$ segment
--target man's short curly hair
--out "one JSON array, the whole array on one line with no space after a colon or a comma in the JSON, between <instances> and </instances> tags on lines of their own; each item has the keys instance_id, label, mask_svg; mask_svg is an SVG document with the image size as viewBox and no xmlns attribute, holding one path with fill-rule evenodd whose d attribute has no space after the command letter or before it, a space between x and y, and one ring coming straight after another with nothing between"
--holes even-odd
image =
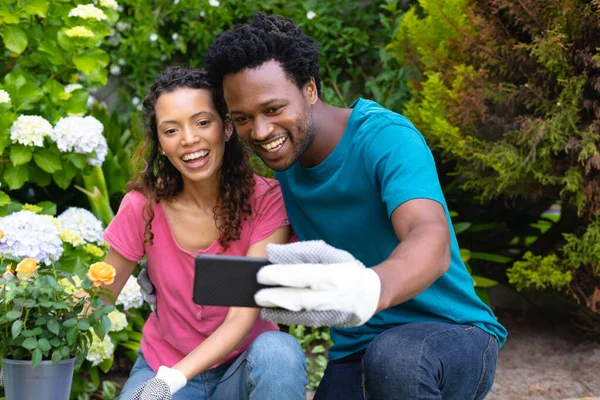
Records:
<instances>
[{"instance_id":1,"label":"man's short curly hair","mask_svg":"<svg viewBox=\"0 0 600 400\"><path fill-rule=\"evenodd\" d=\"M319 71L319 47L315 40L302 32L301 27L295 25L293 21L278 15L266 15L262 13L256 13L248 24L237 25L232 29L218 35L206 54L204 67L208 74L208 79L214 87L221 87L225 75L238 73L246 69L256 68L266 62L274 60L279 62L289 79L301 89L314 77L319 97L321 97L321 81Z\"/></svg>"}]
</instances>

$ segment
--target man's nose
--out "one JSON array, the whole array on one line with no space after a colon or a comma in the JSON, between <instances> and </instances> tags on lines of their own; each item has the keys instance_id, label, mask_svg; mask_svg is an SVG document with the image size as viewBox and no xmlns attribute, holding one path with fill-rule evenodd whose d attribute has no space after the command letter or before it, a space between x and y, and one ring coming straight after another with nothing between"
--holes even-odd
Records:
<instances>
[{"instance_id":1,"label":"man's nose","mask_svg":"<svg viewBox=\"0 0 600 400\"><path fill-rule=\"evenodd\" d=\"M273 130L273 125L267 121L263 118L256 118L254 122L253 130L252 135L252 139L258 141L262 141L268 138L272 134Z\"/></svg>"}]
</instances>

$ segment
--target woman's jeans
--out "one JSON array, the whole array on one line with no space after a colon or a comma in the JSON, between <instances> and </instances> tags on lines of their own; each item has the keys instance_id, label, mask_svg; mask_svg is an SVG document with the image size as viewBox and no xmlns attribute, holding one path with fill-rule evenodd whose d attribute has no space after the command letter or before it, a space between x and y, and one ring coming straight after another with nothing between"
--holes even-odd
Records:
<instances>
[{"instance_id":1,"label":"woman's jeans","mask_svg":"<svg viewBox=\"0 0 600 400\"><path fill-rule=\"evenodd\" d=\"M280 332L273 331L264 333L257 337L246 351L239 356L233 364L224 365L211 369L204 373L198 375L188 382L186 386L176 393L171 399L176 400L220 400L253 399L277 399L304 400L307 380L305 355L297 341L290 335ZM119 400L128 400L132 397L138 387L148 380L154 378L156 374L148 365L140 351L139 357L133 367L129 378L122 389Z\"/></svg>"},{"instance_id":2,"label":"woman's jeans","mask_svg":"<svg viewBox=\"0 0 600 400\"><path fill-rule=\"evenodd\" d=\"M443 399L470 400L483 399L492 387L498 354L498 346L495 338L477 327L469 325L462 325L432 322L406 324L386 331L377 336L365 350L328 363L324 376L313 400L380 400L395 399L402 400Z\"/></svg>"}]
</instances>

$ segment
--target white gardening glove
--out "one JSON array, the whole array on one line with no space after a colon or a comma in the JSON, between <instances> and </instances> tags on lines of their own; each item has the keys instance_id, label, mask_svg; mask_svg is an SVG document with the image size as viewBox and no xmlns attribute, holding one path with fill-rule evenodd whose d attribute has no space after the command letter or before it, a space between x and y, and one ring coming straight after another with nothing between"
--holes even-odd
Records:
<instances>
[{"instance_id":1,"label":"white gardening glove","mask_svg":"<svg viewBox=\"0 0 600 400\"><path fill-rule=\"evenodd\" d=\"M170 400L174 394L187 384L187 380L183 374L183 373L175 369L164 366L160 366L155 378L148 380L137 389L132 398L134 400Z\"/></svg>"},{"instance_id":2,"label":"white gardening glove","mask_svg":"<svg viewBox=\"0 0 600 400\"><path fill-rule=\"evenodd\" d=\"M306 241L283 245L271 244L267 245L267 256L272 265L268 265L260 269L257 275L258 282L265 285L279 285L285 287L262 289L255 294L255 302L262 307L278 307L285 310L265 308L262 312L262 318L284 324L300 324L310 326L336 326L349 327L363 325L375 314L379 302L381 287L381 283L377 273L366 267L349 253L331 246L322 241Z\"/></svg>"}]
</instances>

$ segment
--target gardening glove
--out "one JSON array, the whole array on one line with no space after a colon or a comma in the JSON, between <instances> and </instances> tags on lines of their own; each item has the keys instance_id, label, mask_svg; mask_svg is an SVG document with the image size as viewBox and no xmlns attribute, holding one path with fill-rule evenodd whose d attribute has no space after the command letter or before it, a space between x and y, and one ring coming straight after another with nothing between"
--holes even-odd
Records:
<instances>
[{"instance_id":1,"label":"gardening glove","mask_svg":"<svg viewBox=\"0 0 600 400\"><path fill-rule=\"evenodd\" d=\"M322 241L306 241L283 245L271 244L267 245L267 257L272 264L261 268L257 275L258 282L264 285L279 285L284 287L262 289L255 294L256 303L264 308L261 313L263 319L287 325L300 324L313 327L324 326L354 327L364 324L374 315L378 306L381 288L381 282L376 272L366 267L349 253L331 246ZM275 310L268 307L280 307Z\"/></svg>"},{"instance_id":2,"label":"gardening glove","mask_svg":"<svg viewBox=\"0 0 600 400\"><path fill-rule=\"evenodd\" d=\"M155 288L150 279L148 272L147 265L147 261L143 260L140 264L141 270L137 277L138 284L140 285L141 293L144 300L148 303L150 307L152 312L156 312L157 307L156 304L156 297Z\"/></svg>"},{"instance_id":3,"label":"gardening glove","mask_svg":"<svg viewBox=\"0 0 600 400\"><path fill-rule=\"evenodd\" d=\"M158 371L155 377L149 380L140 386L133 395L132 400L171 400L173 395L187 384L187 380L181 372L175 369L164 366L160 366Z\"/></svg>"}]
</instances>

